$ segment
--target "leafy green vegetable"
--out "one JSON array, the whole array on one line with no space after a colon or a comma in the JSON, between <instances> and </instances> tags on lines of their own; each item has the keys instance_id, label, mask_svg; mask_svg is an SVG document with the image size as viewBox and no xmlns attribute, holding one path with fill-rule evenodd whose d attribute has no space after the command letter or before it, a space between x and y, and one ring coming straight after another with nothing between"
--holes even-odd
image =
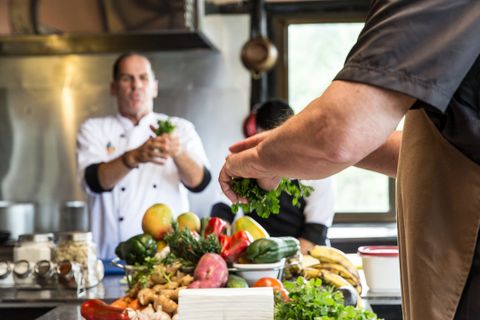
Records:
<instances>
[{"instance_id":1,"label":"leafy green vegetable","mask_svg":"<svg viewBox=\"0 0 480 320\"><path fill-rule=\"evenodd\" d=\"M296 206L300 206L299 199L303 197L308 197L314 189L310 186L303 185L302 183L298 183L298 185L290 179L282 178L280 183L276 190L267 191L259 187L256 180L247 178L239 178L232 181L232 190L240 197L246 198L248 202L246 203L237 203L232 205L232 212L236 213L241 207L245 213L246 212L256 211L257 215L263 218L268 218L272 214L278 214L280 210L280 202L279 198L283 190L284 191L293 197L292 204Z\"/></svg>"},{"instance_id":2,"label":"leafy green vegetable","mask_svg":"<svg viewBox=\"0 0 480 320\"><path fill-rule=\"evenodd\" d=\"M307 281L300 276L295 282L285 282L284 286L289 293L289 300L286 302L280 298L276 297L275 310L275 320L373 320L378 319L376 315L370 311L358 309L352 306L344 306L343 296L341 292L336 292L330 287L323 287L321 279L314 279Z\"/></svg>"},{"instance_id":3,"label":"leafy green vegetable","mask_svg":"<svg viewBox=\"0 0 480 320\"><path fill-rule=\"evenodd\" d=\"M172 263L174 261L180 261L185 268L194 267L202 256L206 253L220 253L221 247L215 234L212 234L205 238L198 237L198 239L193 235L191 231L186 228L180 231L177 224L175 223L172 225L173 231L167 234L163 239L170 248L170 252L162 262L166 264Z\"/></svg>"},{"instance_id":4,"label":"leafy green vegetable","mask_svg":"<svg viewBox=\"0 0 480 320\"><path fill-rule=\"evenodd\" d=\"M159 136L165 133L169 133L168 134L172 133L175 128L175 126L169 119L165 120L158 120L158 127L155 132L156 135Z\"/></svg>"}]
</instances>

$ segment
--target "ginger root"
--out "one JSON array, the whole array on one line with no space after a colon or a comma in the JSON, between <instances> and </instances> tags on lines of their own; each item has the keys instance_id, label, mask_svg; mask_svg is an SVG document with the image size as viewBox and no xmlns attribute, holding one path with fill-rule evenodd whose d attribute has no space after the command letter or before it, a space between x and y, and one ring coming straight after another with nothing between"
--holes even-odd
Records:
<instances>
[{"instance_id":1,"label":"ginger root","mask_svg":"<svg viewBox=\"0 0 480 320\"><path fill-rule=\"evenodd\" d=\"M149 304L149 303L153 303L156 297L155 293L152 289L148 288L143 288L145 289L140 290L137 296L138 299L141 305L145 306Z\"/></svg>"},{"instance_id":2,"label":"ginger root","mask_svg":"<svg viewBox=\"0 0 480 320\"><path fill-rule=\"evenodd\" d=\"M177 313L178 308L178 304L169 298L163 295L157 295L154 301L154 307L156 311L161 310L171 315L175 313Z\"/></svg>"}]
</instances>

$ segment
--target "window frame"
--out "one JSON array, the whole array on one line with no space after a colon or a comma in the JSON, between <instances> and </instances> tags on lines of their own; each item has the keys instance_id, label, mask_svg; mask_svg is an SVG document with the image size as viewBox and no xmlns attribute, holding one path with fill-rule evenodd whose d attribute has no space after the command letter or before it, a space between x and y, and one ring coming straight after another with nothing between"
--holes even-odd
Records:
<instances>
[{"instance_id":1,"label":"window frame","mask_svg":"<svg viewBox=\"0 0 480 320\"><path fill-rule=\"evenodd\" d=\"M369 1L365 0L361 0L335 1L332 0L328 1L303 1L292 3L270 3L267 7L267 24L268 36L276 46L278 50L278 58L276 66L268 75L267 81L268 95L272 97L279 97L288 101L288 26L292 24L321 23L364 22L368 9ZM395 209L395 179L389 178L388 182L389 210L385 212L339 212L335 214L334 223L363 223L396 222Z\"/></svg>"}]
</instances>

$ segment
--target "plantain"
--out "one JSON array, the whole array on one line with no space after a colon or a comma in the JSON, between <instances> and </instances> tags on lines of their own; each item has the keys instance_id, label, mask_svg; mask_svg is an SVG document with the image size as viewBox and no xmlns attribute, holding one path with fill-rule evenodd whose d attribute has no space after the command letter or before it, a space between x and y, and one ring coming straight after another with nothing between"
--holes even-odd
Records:
<instances>
[{"instance_id":1,"label":"plantain","mask_svg":"<svg viewBox=\"0 0 480 320\"><path fill-rule=\"evenodd\" d=\"M320 272L318 278L321 278L325 283L337 288L344 286L351 286L351 284L345 279L337 274L334 273L327 270L319 270Z\"/></svg>"},{"instance_id":2,"label":"plantain","mask_svg":"<svg viewBox=\"0 0 480 320\"><path fill-rule=\"evenodd\" d=\"M358 273L354 265L346 255L342 251L332 247L315 245L310 251L309 249L309 254L313 257L317 259L322 263L339 264L348 270L352 274L359 278Z\"/></svg>"},{"instance_id":3,"label":"plantain","mask_svg":"<svg viewBox=\"0 0 480 320\"><path fill-rule=\"evenodd\" d=\"M361 293L361 281L358 272L353 273L342 265L337 263L322 263L311 266L310 267L321 270L326 270L334 273L337 274L342 277L346 280Z\"/></svg>"},{"instance_id":4,"label":"plantain","mask_svg":"<svg viewBox=\"0 0 480 320\"><path fill-rule=\"evenodd\" d=\"M321 274L321 270L313 268L304 268L303 271L303 276L308 280L312 279L319 278Z\"/></svg>"}]
</instances>

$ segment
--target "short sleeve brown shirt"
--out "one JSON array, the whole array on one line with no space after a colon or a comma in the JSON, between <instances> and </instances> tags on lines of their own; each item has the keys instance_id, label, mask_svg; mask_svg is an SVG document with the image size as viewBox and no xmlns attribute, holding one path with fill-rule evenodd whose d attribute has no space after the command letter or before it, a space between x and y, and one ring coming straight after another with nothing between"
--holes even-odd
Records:
<instances>
[{"instance_id":1,"label":"short sleeve brown shirt","mask_svg":"<svg viewBox=\"0 0 480 320\"><path fill-rule=\"evenodd\" d=\"M349 54L344 67L336 77L337 80L355 81L401 92L418 99L413 108L425 108L442 135L469 158L480 164L480 0L431 0L427 1L401 0L372 0L369 16L357 42Z\"/></svg>"}]
</instances>

